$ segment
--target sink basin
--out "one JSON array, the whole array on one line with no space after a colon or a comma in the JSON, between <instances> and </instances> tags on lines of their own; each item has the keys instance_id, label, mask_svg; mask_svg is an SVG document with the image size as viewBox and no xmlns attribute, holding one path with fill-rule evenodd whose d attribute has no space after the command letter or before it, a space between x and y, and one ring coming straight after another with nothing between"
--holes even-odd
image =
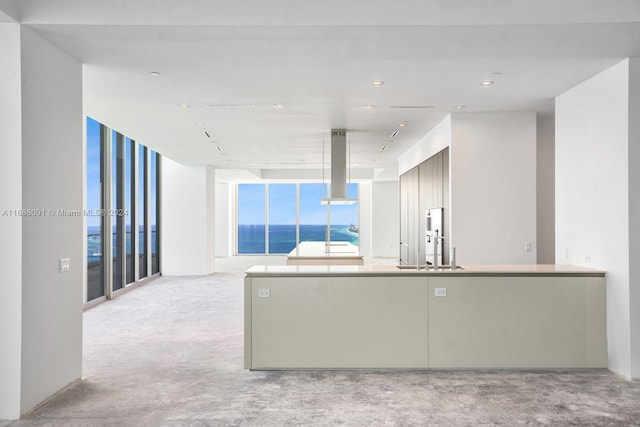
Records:
<instances>
[{"instance_id":1,"label":"sink basin","mask_svg":"<svg viewBox=\"0 0 640 427\"><path fill-rule=\"evenodd\" d=\"M440 266L434 271L436 271L441 270L465 270L465 268L461 266L456 266L453 268L449 265L442 265L444 266ZM396 265L395 267L398 269L403 270L417 270L416 265ZM424 267L421 266L419 270L424 271ZM435 270L432 269L427 270L429 271L433 271Z\"/></svg>"}]
</instances>

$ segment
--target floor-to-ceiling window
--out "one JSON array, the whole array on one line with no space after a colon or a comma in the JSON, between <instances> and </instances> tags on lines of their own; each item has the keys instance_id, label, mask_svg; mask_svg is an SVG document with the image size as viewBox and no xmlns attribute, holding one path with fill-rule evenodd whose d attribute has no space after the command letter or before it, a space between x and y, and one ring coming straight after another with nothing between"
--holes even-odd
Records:
<instances>
[{"instance_id":1,"label":"floor-to-ceiling window","mask_svg":"<svg viewBox=\"0 0 640 427\"><path fill-rule=\"evenodd\" d=\"M87 117L86 124L86 132L87 154L86 163L87 213L86 218L87 230L87 302L105 296L104 279L104 267L103 248L104 228L103 201L104 153L105 141L104 128L99 122Z\"/></svg>"},{"instance_id":2,"label":"floor-to-ceiling window","mask_svg":"<svg viewBox=\"0 0 640 427\"><path fill-rule=\"evenodd\" d=\"M160 176L161 170L160 155L154 151L150 152L150 194L149 200L150 218L151 222L150 226L151 238L151 270L152 274L158 273L160 269L160 254L159 250L160 226L160 194L161 190L160 185Z\"/></svg>"},{"instance_id":3,"label":"floor-to-ceiling window","mask_svg":"<svg viewBox=\"0 0 640 427\"><path fill-rule=\"evenodd\" d=\"M125 222L124 211L125 207L124 186L124 136L116 131L112 131L112 183L111 192L112 196L111 203L112 208L111 212L112 226L112 249L113 263L112 288L114 291L120 289L124 286L123 276L125 235Z\"/></svg>"},{"instance_id":4,"label":"floor-to-ceiling window","mask_svg":"<svg viewBox=\"0 0 640 427\"><path fill-rule=\"evenodd\" d=\"M138 215L138 237L139 245L138 249L139 259L139 279L147 277L147 237L147 228L148 222L147 218L148 202L148 190L147 192L148 173L147 148L142 145L138 145L138 207L137 211Z\"/></svg>"},{"instance_id":5,"label":"floor-to-ceiling window","mask_svg":"<svg viewBox=\"0 0 640 427\"><path fill-rule=\"evenodd\" d=\"M131 139L127 137L124 142L125 146L125 168L124 172L125 192L124 217L125 243L125 283L127 284L135 282L135 273L134 256L133 252L136 244L137 236L134 232L133 223L135 216L135 200L134 183L136 174L134 158L135 148L135 142Z\"/></svg>"},{"instance_id":6,"label":"floor-to-ceiling window","mask_svg":"<svg viewBox=\"0 0 640 427\"><path fill-rule=\"evenodd\" d=\"M320 200L326 196L326 185L319 183L304 183L299 185L300 189L300 201L299 205L300 231L299 242L314 241L325 241L326 237L328 220L328 209L327 205L321 205Z\"/></svg>"},{"instance_id":7,"label":"floor-to-ceiling window","mask_svg":"<svg viewBox=\"0 0 640 427\"><path fill-rule=\"evenodd\" d=\"M357 245L359 234L359 214L358 203L345 205L334 204L329 205L330 215L330 237L331 241L347 241ZM358 199L358 185L350 182L347 186L347 198Z\"/></svg>"},{"instance_id":8,"label":"floor-to-ceiling window","mask_svg":"<svg viewBox=\"0 0 640 427\"><path fill-rule=\"evenodd\" d=\"M238 254L287 254L300 242L311 241L325 241L329 236L332 241L346 241L359 245L359 216L358 203L347 205L323 205L320 200L327 195L326 185L321 183L281 184L237 184L237 243L236 250ZM350 183L347 188L348 198L358 199L358 184Z\"/></svg>"},{"instance_id":9,"label":"floor-to-ceiling window","mask_svg":"<svg viewBox=\"0 0 640 427\"><path fill-rule=\"evenodd\" d=\"M238 184L238 191L237 230L237 252L240 254L263 254L266 250L266 188L264 184Z\"/></svg>"},{"instance_id":10,"label":"floor-to-ceiling window","mask_svg":"<svg viewBox=\"0 0 640 427\"><path fill-rule=\"evenodd\" d=\"M297 239L297 192L295 184L271 184L267 186L268 192L268 252L273 254L280 253L288 253L295 248Z\"/></svg>"},{"instance_id":11,"label":"floor-to-ceiling window","mask_svg":"<svg viewBox=\"0 0 640 427\"><path fill-rule=\"evenodd\" d=\"M158 244L160 209L160 192L161 156L114 130L110 129L91 118L87 118L86 134L87 152L86 198L87 248L87 302L110 295L128 285L160 271L160 253Z\"/></svg>"}]
</instances>

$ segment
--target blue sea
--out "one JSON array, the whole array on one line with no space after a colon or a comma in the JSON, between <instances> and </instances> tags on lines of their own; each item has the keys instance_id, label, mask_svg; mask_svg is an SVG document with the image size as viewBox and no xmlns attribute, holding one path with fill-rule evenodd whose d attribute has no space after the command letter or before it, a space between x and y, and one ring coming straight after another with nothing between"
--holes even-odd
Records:
<instances>
[{"instance_id":1,"label":"blue sea","mask_svg":"<svg viewBox=\"0 0 640 427\"><path fill-rule=\"evenodd\" d=\"M262 254L266 253L265 242L265 225L238 225L238 254ZM296 225L275 225L271 224L269 227L269 254L287 254L296 247ZM355 232L349 231L350 225L331 225L330 237L331 241L346 241L358 246L359 242L359 235ZM308 225L300 224L300 241L325 241L325 235L326 225Z\"/></svg>"},{"instance_id":2,"label":"blue sea","mask_svg":"<svg viewBox=\"0 0 640 427\"><path fill-rule=\"evenodd\" d=\"M88 226L87 235L87 262L90 263L100 261L102 255L102 251L100 231L100 227L94 226ZM154 226L152 226L151 234L152 254L156 254L158 246L157 239L157 234ZM131 254L131 233L129 227L127 227L126 237L125 235L126 253ZM115 256L116 238L116 234L115 231L112 235L112 240L113 256ZM144 245L144 232L139 231L138 235L139 243L140 245Z\"/></svg>"}]
</instances>

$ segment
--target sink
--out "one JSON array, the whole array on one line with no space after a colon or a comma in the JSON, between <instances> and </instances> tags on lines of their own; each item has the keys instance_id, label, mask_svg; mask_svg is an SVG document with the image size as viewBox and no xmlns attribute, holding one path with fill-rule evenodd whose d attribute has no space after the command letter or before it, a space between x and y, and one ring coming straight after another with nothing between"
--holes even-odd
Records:
<instances>
[{"instance_id":1,"label":"sink","mask_svg":"<svg viewBox=\"0 0 640 427\"><path fill-rule=\"evenodd\" d=\"M435 271L436 271L441 270L465 270L465 268L461 266L456 266L453 268L449 265L442 265L444 266L439 266ZM398 269L403 270L417 270L416 265L396 265L395 267ZM424 267L422 265L419 270L424 271ZM433 269L430 268L428 271L434 271Z\"/></svg>"}]
</instances>

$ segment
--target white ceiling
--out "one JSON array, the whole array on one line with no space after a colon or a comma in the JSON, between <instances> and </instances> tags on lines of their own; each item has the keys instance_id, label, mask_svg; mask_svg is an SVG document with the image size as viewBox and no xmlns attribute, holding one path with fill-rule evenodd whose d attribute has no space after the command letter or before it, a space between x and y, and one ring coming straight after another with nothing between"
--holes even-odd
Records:
<instances>
[{"instance_id":1,"label":"white ceiling","mask_svg":"<svg viewBox=\"0 0 640 427\"><path fill-rule=\"evenodd\" d=\"M552 115L555 96L626 57L640 55L640 0L419 0L404 1L356 0L328 0L313 3L299 0L218 1L214 0L111 0L0 0L0 11L15 18L84 63L84 109L87 114L174 159L187 164L210 164L223 169L250 169L258 175L281 176L273 170L290 169L292 175L306 169L319 169L322 164L322 141L329 143L331 128L346 128L351 142L351 169L365 177L395 170L398 156L459 105L467 106L459 112L534 111ZM494 86L482 87L483 79L495 80ZM384 80L383 87L373 87L372 80ZM432 108L393 108L400 106L436 106ZM198 125L203 125L212 136L207 138ZM399 128L398 136L390 139L391 132Z\"/></svg>"}]
</instances>

